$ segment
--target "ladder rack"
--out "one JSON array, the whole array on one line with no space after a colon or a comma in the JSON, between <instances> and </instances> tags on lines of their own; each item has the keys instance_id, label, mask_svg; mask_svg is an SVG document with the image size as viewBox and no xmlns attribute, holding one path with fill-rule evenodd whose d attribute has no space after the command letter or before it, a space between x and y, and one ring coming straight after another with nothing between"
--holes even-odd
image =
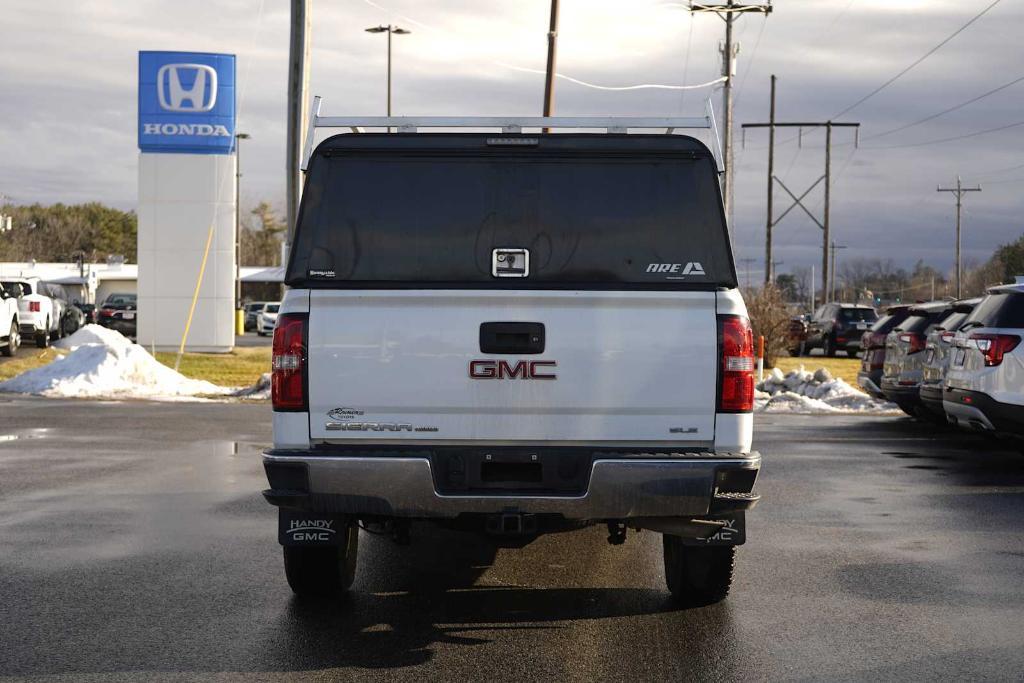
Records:
<instances>
[{"instance_id":1,"label":"ladder rack","mask_svg":"<svg viewBox=\"0 0 1024 683\"><path fill-rule=\"evenodd\" d=\"M721 168L721 151L718 139L718 132L712 108L709 100L704 117L408 117L404 116L380 117L344 117L320 115L321 97L315 95L312 106L304 144L301 171L307 170L312 153L317 129L336 128L348 128L354 133L363 133L365 128L393 128L402 133L415 133L421 129L442 128L498 129L505 134L518 134L527 129L573 130L602 129L609 133L628 133L630 129L664 130L666 134L673 134L676 130L695 129L709 130L714 140L716 162Z\"/></svg>"}]
</instances>

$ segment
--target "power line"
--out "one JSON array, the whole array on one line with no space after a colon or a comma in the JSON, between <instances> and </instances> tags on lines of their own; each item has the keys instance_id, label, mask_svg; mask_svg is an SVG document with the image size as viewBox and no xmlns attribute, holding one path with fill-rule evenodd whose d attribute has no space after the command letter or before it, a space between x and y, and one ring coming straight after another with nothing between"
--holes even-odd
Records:
<instances>
[{"instance_id":1,"label":"power line","mask_svg":"<svg viewBox=\"0 0 1024 683\"><path fill-rule=\"evenodd\" d=\"M714 80L695 85L643 84L624 86L605 86L584 81L562 73L554 73L555 77L566 80L584 87L606 91L626 91L648 89L681 90L696 89L712 86L727 80L724 76ZM429 25L415 19L407 15L400 14L372 0L362 0L367 4L373 7L389 13L409 23L434 32L442 33L457 34L457 32ZM491 61L490 63L500 67L520 72L546 75L546 70L531 69L497 61Z\"/></svg>"},{"instance_id":2,"label":"power line","mask_svg":"<svg viewBox=\"0 0 1024 683\"><path fill-rule=\"evenodd\" d=\"M694 20L691 16L689 23L686 51L685 52L683 72L683 83L687 82L688 78L688 72L692 41ZM680 114L683 114L686 92L685 90L681 92L680 99Z\"/></svg>"},{"instance_id":3,"label":"power line","mask_svg":"<svg viewBox=\"0 0 1024 683\"><path fill-rule=\"evenodd\" d=\"M986 185L996 185L1016 183L1024 183L1024 178L1015 178L1013 179L1008 179L993 181L986 181Z\"/></svg>"},{"instance_id":4,"label":"power line","mask_svg":"<svg viewBox=\"0 0 1024 683\"><path fill-rule=\"evenodd\" d=\"M1024 169L1024 164L1018 164L1010 167L1000 169L984 171L979 174L981 180L984 180L988 177L998 176L1010 171Z\"/></svg>"},{"instance_id":5,"label":"power line","mask_svg":"<svg viewBox=\"0 0 1024 683\"><path fill-rule=\"evenodd\" d=\"M862 104L880 92L920 64L969 27L1003 0L995 0L959 28L897 74L846 108L831 117L835 119L849 112Z\"/></svg>"},{"instance_id":6,"label":"power line","mask_svg":"<svg viewBox=\"0 0 1024 683\"><path fill-rule=\"evenodd\" d=\"M855 0L848 0L847 4L838 12L830 23L826 28L822 36L819 40L823 39L823 37L828 37L837 23L846 13L850 8Z\"/></svg>"},{"instance_id":7,"label":"power line","mask_svg":"<svg viewBox=\"0 0 1024 683\"><path fill-rule=\"evenodd\" d=\"M866 146L865 149L885 150L894 149L917 147L951 142L974 137L1004 130L1024 125L1024 121L1019 121L1013 123L960 135L940 139L911 143L881 146Z\"/></svg>"},{"instance_id":8,"label":"power line","mask_svg":"<svg viewBox=\"0 0 1024 683\"><path fill-rule=\"evenodd\" d=\"M1024 80L1024 76L1020 76L1012 80L982 94L960 103L937 113L907 124L879 133L868 136L866 139L873 139L889 135L893 133L899 132L932 120L952 112L979 101L1014 85Z\"/></svg>"},{"instance_id":9,"label":"power line","mask_svg":"<svg viewBox=\"0 0 1024 683\"><path fill-rule=\"evenodd\" d=\"M591 83L557 72L553 76L589 88L607 91L626 91L646 89L680 90L684 91L709 87L727 80L725 76L703 83L691 85L647 84L640 84L624 86L608 86ZM494 62L497 66L520 72L547 75L545 70L522 67L501 62Z\"/></svg>"},{"instance_id":10,"label":"power line","mask_svg":"<svg viewBox=\"0 0 1024 683\"><path fill-rule=\"evenodd\" d=\"M767 23L767 15L763 20L755 42L754 47L739 85L736 90L734 101L734 106L739 99L740 93L744 92L744 88L755 60Z\"/></svg>"}]
</instances>

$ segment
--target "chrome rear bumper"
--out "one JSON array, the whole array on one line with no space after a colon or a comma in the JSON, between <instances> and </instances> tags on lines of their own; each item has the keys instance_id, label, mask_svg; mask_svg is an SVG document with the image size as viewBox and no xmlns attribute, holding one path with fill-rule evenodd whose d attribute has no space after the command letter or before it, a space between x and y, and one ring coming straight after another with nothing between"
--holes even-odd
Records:
<instances>
[{"instance_id":1,"label":"chrome rear bumper","mask_svg":"<svg viewBox=\"0 0 1024 683\"><path fill-rule=\"evenodd\" d=\"M751 507L758 497L746 492L718 493L715 486L720 472L735 470L760 470L760 453L688 454L669 457L597 458L592 463L586 490L582 494L561 495L553 494L531 495L499 493L456 495L437 493L429 457L373 456L323 456L311 452L269 451L263 457L273 487L275 474L283 469L306 470L306 489L276 486L263 493L273 505L340 514L419 518L452 518L464 513L488 513L560 514L571 520L624 519L643 517L694 517L708 514L713 509L745 509Z\"/></svg>"}]
</instances>

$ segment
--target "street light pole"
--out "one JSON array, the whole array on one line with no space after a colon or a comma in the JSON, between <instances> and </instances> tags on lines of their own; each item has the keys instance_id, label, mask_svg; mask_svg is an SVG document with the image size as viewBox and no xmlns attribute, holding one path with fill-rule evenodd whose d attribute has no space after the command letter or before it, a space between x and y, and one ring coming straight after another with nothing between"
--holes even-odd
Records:
<instances>
[{"instance_id":1,"label":"street light pole","mask_svg":"<svg viewBox=\"0 0 1024 683\"><path fill-rule=\"evenodd\" d=\"M390 118L392 114L392 34L403 35L411 34L411 31L400 27L389 24L389 25L381 25L364 29L370 33L387 33L387 76L386 80L387 94L386 114ZM390 125L387 132L391 132Z\"/></svg>"},{"instance_id":2,"label":"street light pole","mask_svg":"<svg viewBox=\"0 0 1024 683\"><path fill-rule=\"evenodd\" d=\"M240 180L242 176L240 165L240 146L241 140L249 139L250 135L246 133L236 133L235 138L236 173L235 202L235 296L235 311L240 311L242 307L241 284L241 277L240 273L241 263L240 210ZM237 320L238 316L237 312L236 313L236 334L244 334L244 328L239 331Z\"/></svg>"}]
</instances>

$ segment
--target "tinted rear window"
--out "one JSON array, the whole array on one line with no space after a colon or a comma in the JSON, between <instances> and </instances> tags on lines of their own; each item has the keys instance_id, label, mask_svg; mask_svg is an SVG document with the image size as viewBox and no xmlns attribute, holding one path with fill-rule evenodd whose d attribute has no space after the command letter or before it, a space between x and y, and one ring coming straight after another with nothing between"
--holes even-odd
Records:
<instances>
[{"instance_id":1,"label":"tinted rear window","mask_svg":"<svg viewBox=\"0 0 1024 683\"><path fill-rule=\"evenodd\" d=\"M944 318L949 314L949 309L944 309L930 312L920 311L916 311L910 315L901 323L897 325L898 329L907 332L925 332L928 328Z\"/></svg>"},{"instance_id":2,"label":"tinted rear window","mask_svg":"<svg viewBox=\"0 0 1024 683\"><path fill-rule=\"evenodd\" d=\"M9 296L16 297L24 295L32 295L32 287L27 283L9 282L3 284L4 289L8 292Z\"/></svg>"},{"instance_id":3,"label":"tinted rear window","mask_svg":"<svg viewBox=\"0 0 1024 683\"><path fill-rule=\"evenodd\" d=\"M905 320L908 315L908 310L902 310L892 313L888 313L884 315L872 326L871 331L879 333L887 333L891 331L898 325Z\"/></svg>"},{"instance_id":4,"label":"tinted rear window","mask_svg":"<svg viewBox=\"0 0 1024 683\"><path fill-rule=\"evenodd\" d=\"M308 177L296 240L285 281L294 286L369 286L380 284L446 283L515 288L534 286L736 286L712 160L703 156L653 153L604 155L535 150L450 154L436 151L419 155L368 151L314 157ZM528 248L529 276L525 278L493 278L492 253L495 248Z\"/></svg>"},{"instance_id":5,"label":"tinted rear window","mask_svg":"<svg viewBox=\"0 0 1024 683\"><path fill-rule=\"evenodd\" d=\"M968 314L964 312L954 312L942 320L937 326L945 330L950 330L954 331L958 329L961 324L967 319Z\"/></svg>"},{"instance_id":6,"label":"tinted rear window","mask_svg":"<svg viewBox=\"0 0 1024 683\"><path fill-rule=\"evenodd\" d=\"M874 310L868 309L856 309L842 308L839 314L841 319L845 321L866 322L873 322L877 320L877 316Z\"/></svg>"},{"instance_id":7,"label":"tinted rear window","mask_svg":"<svg viewBox=\"0 0 1024 683\"><path fill-rule=\"evenodd\" d=\"M1013 292L999 292L987 295L973 311L965 322L981 322L982 326L989 327L1024 328L1024 294Z\"/></svg>"}]
</instances>

